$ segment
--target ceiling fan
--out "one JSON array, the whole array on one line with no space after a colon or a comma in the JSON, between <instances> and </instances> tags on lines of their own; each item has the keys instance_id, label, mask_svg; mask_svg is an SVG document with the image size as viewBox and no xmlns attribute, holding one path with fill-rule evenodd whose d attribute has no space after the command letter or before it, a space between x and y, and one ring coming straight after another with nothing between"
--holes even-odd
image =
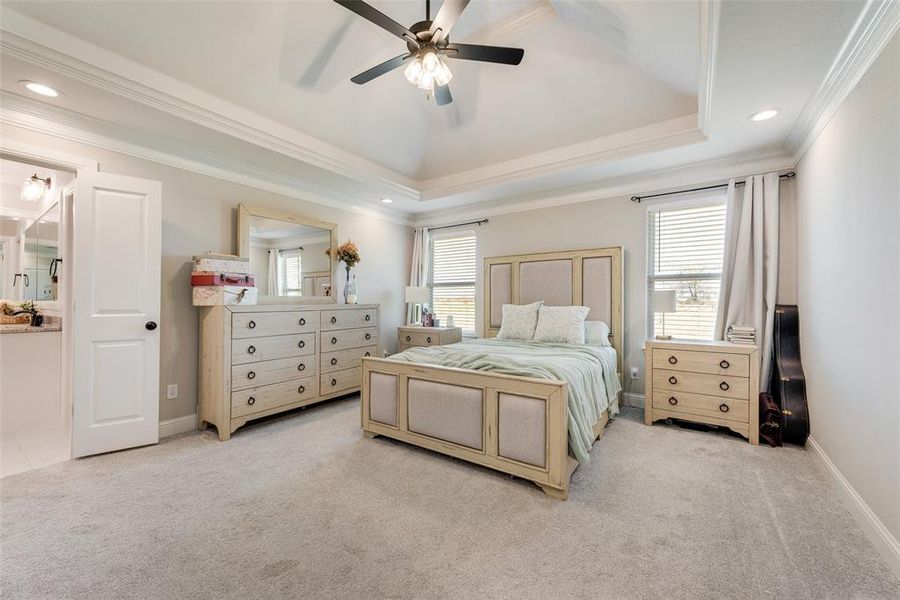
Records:
<instances>
[{"instance_id":1,"label":"ceiling fan","mask_svg":"<svg viewBox=\"0 0 900 600\"><path fill-rule=\"evenodd\" d=\"M524 55L524 50L505 47L450 43L449 34L456 21L470 0L444 0L435 18L431 21L430 0L426 0L426 12L425 19L406 28L361 0L333 0L341 5L400 38L406 42L408 51L350 78L352 82L361 85L406 64L404 74L409 81L426 92L426 97L434 96L438 105L445 105L453 102L448 83L452 78L452 74L444 59L448 58L514 65L519 65Z\"/></svg>"}]
</instances>

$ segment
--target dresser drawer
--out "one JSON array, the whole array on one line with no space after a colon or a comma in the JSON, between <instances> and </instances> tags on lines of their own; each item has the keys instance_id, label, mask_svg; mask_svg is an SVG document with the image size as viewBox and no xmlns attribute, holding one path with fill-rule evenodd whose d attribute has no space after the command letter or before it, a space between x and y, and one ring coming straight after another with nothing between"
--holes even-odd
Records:
<instances>
[{"instance_id":1,"label":"dresser drawer","mask_svg":"<svg viewBox=\"0 0 900 600\"><path fill-rule=\"evenodd\" d=\"M357 367L328 373L323 372L320 376L320 390L322 395L330 394L344 390L360 387L361 383L361 368Z\"/></svg>"},{"instance_id":2,"label":"dresser drawer","mask_svg":"<svg viewBox=\"0 0 900 600\"><path fill-rule=\"evenodd\" d=\"M310 378L300 379L233 392L231 396L231 414L232 418L246 415L317 397L316 378Z\"/></svg>"},{"instance_id":3,"label":"dresser drawer","mask_svg":"<svg viewBox=\"0 0 900 600\"><path fill-rule=\"evenodd\" d=\"M745 377L749 376L749 357L746 355L725 353L662 349L657 347L653 352L652 360L654 369L674 370L701 373Z\"/></svg>"},{"instance_id":4,"label":"dresser drawer","mask_svg":"<svg viewBox=\"0 0 900 600\"><path fill-rule=\"evenodd\" d=\"M316 332L318 324L318 316L316 312L294 311L290 312L252 313L235 313L232 317L232 335L233 339Z\"/></svg>"},{"instance_id":5,"label":"dresser drawer","mask_svg":"<svg viewBox=\"0 0 900 600\"><path fill-rule=\"evenodd\" d=\"M335 330L373 326L378 324L378 313L376 309L350 309L321 311L321 330Z\"/></svg>"},{"instance_id":6,"label":"dresser drawer","mask_svg":"<svg viewBox=\"0 0 900 600\"><path fill-rule=\"evenodd\" d=\"M284 358L314 354L315 350L315 334L290 335L245 339L232 341L232 364L235 365Z\"/></svg>"},{"instance_id":7,"label":"dresser drawer","mask_svg":"<svg viewBox=\"0 0 900 600\"><path fill-rule=\"evenodd\" d=\"M749 394L749 379L745 378L722 375L703 374L659 369L653 369L653 377L652 384L654 389L680 391L722 397L747 399Z\"/></svg>"},{"instance_id":8,"label":"dresser drawer","mask_svg":"<svg viewBox=\"0 0 900 600\"><path fill-rule=\"evenodd\" d=\"M321 354L321 372L324 373L360 366L361 358L365 356L375 356L377 351L377 346L366 346L368 347L356 348L332 352L325 352Z\"/></svg>"},{"instance_id":9,"label":"dresser drawer","mask_svg":"<svg viewBox=\"0 0 900 600\"><path fill-rule=\"evenodd\" d=\"M441 345L441 332L414 331L399 332L399 342L403 345L409 347L424 346Z\"/></svg>"},{"instance_id":10,"label":"dresser drawer","mask_svg":"<svg viewBox=\"0 0 900 600\"><path fill-rule=\"evenodd\" d=\"M654 391L652 401L654 409L664 410L732 421L749 422L749 400L726 398L685 392L667 391Z\"/></svg>"},{"instance_id":11,"label":"dresser drawer","mask_svg":"<svg viewBox=\"0 0 900 600\"><path fill-rule=\"evenodd\" d=\"M310 377L316 374L315 355L310 354L304 356L251 363L233 366L231 372L231 389L236 390L281 382L300 377Z\"/></svg>"},{"instance_id":12,"label":"dresser drawer","mask_svg":"<svg viewBox=\"0 0 900 600\"><path fill-rule=\"evenodd\" d=\"M377 332L377 328L366 328L364 329L358 329L335 331L323 331L321 334L321 351L326 352L373 345L378 343Z\"/></svg>"}]
</instances>

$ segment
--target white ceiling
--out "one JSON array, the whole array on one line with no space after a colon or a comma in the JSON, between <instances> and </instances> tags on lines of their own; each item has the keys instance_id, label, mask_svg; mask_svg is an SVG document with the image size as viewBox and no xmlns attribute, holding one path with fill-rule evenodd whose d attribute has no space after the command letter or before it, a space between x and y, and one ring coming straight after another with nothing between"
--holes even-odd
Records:
<instances>
[{"instance_id":1,"label":"white ceiling","mask_svg":"<svg viewBox=\"0 0 900 600\"><path fill-rule=\"evenodd\" d=\"M19 113L45 118L182 157L253 175L326 198L401 214L454 212L464 205L479 208L578 191L645 172L737 155L781 152L796 120L822 81L865 3L861 0L792 2L740 0L699 4L696 0L660 2L471 1L452 34L453 40L523 47L526 55L520 67L452 61L454 103L444 108L426 101L398 70L359 87L348 78L403 51L402 42L332 2L88 2L3 2L2 105ZM404 25L422 19L424 2L372 0L372 4ZM66 96L49 101L28 96L16 82L33 78L59 86ZM748 114L775 105L782 111L772 122L751 123ZM396 199L388 210L378 202L384 195ZM706 21L718 12L717 28Z\"/></svg>"}]
</instances>

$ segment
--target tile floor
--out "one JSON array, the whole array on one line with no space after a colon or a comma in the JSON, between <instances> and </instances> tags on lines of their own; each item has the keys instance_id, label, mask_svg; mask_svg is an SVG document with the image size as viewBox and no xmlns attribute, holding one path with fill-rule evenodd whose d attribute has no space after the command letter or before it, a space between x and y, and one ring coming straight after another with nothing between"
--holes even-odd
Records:
<instances>
[{"instance_id":1,"label":"tile floor","mask_svg":"<svg viewBox=\"0 0 900 600\"><path fill-rule=\"evenodd\" d=\"M21 432L0 434L0 477L4 477L57 463L67 460L71 457L70 439L67 429L59 427Z\"/></svg>"}]
</instances>

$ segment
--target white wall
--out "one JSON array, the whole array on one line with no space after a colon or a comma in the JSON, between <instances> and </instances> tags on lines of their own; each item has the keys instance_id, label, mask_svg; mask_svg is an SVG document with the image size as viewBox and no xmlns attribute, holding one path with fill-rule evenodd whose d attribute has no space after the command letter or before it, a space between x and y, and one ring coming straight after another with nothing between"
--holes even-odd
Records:
<instances>
[{"instance_id":1,"label":"white wall","mask_svg":"<svg viewBox=\"0 0 900 600\"><path fill-rule=\"evenodd\" d=\"M190 284L191 256L205 252L232 253L236 251L237 204L245 203L273 208L336 223L339 243L351 237L361 249L362 261L355 269L361 302L373 302L382 304L382 345L392 349L396 339L395 329L406 318L402 295L408 276L412 237L412 229L377 219L283 196L151 162L10 126L3 126L4 138L98 160L101 171L162 181L162 313L160 317L161 352L160 377L160 418L164 420L191 414L197 410L198 309L192 306ZM170 383L179 383L180 399L165 400L165 386Z\"/></svg>"},{"instance_id":2,"label":"white wall","mask_svg":"<svg viewBox=\"0 0 900 600\"><path fill-rule=\"evenodd\" d=\"M895 36L805 155L798 167L798 289L801 323L801 345L811 417L812 437L895 538L900 538L900 37Z\"/></svg>"}]
</instances>

